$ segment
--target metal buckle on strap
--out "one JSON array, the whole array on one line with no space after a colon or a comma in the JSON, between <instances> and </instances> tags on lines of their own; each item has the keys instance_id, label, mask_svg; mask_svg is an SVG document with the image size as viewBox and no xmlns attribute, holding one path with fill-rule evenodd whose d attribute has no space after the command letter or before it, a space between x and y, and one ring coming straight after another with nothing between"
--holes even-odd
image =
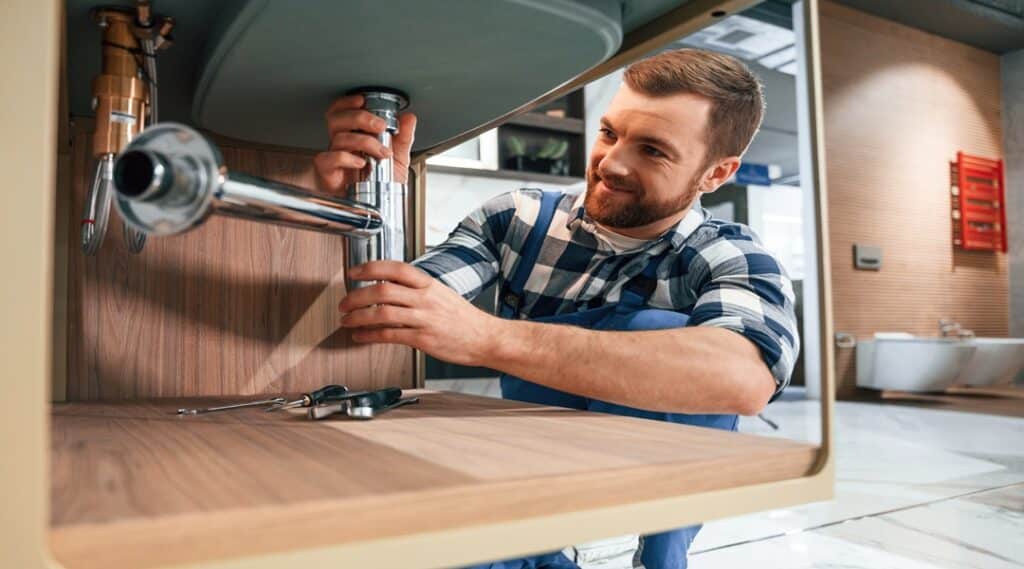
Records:
<instances>
[{"instance_id":1,"label":"metal buckle on strap","mask_svg":"<svg viewBox=\"0 0 1024 569\"><path fill-rule=\"evenodd\" d=\"M500 295L501 304L509 311L508 317L514 319L519 317L519 308L521 301L521 297L510 291L506 291Z\"/></svg>"},{"instance_id":2,"label":"metal buckle on strap","mask_svg":"<svg viewBox=\"0 0 1024 569\"><path fill-rule=\"evenodd\" d=\"M502 298L504 303L514 309L518 309L520 301L520 297L514 293L510 292L506 292Z\"/></svg>"}]
</instances>

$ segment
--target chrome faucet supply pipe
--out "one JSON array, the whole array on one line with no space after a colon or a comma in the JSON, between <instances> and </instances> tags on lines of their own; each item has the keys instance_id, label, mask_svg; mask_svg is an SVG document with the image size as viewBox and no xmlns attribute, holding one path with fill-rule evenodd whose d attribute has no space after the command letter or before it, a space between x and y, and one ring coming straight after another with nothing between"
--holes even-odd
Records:
<instances>
[{"instance_id":1,"label":"chrome faucet supply pipe","mask_svg":"<svg viewBox=\"0 0 1024 569\"><path fill-rule=\"evenodd\" d=\"M168 122L152 126L136 137L115 162L113 174L117 208L128 224L146 234L169 235L184 232L199 225L214 213L228 216L353 237L368 241L382 233L386 223L381 211L375 205L315 194L302 188L236 172L229 172L216 146L200 133L184 125Z\"/></svg>"},{"instance_id":2,"label":"chrome faucet supply pipe","mask_svg":"<svg viewBox=\"0 0 1024 569\"><path fill-rule=\"evenodd\" d=\"M407 185L393 182L394 163L391 158L377 160L368 156L369 170L367 180L349 186L348 195L351 200L370 205L378 209L386 222L380 233L368 239L347 241L346 274L350 268L370 261L383 260L407 261L406 222ZM385 148L392 148L392 138L399 130L398 113L408 106L408 98L400 92L383 88L368 87L351 91L364 95L364 108L385 120L386 128L377 138ZM348 289L370 286L374 282L349 280Z\"/></svg>"}]
</instances>

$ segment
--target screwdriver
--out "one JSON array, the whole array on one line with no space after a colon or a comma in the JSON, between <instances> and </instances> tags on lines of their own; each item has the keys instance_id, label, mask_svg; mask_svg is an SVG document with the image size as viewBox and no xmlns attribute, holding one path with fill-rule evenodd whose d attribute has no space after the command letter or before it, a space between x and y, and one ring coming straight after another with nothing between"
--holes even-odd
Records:
<instances>
[{"instance_id":1,"label":"screwdriver","mask_svg":"<svg viewBox=\"0 0 1024 569\"><path fill-rule=\"evenodd\" d=\"M217 407L201 408L184 408L176 410L178 415L194 415L239 409L270 404L277 405L283 404L286 400L282 397L277 397L271 399L255 401L249 401L241 403L226 405Z\"/></svg>"},{"instance_id":2,"label":"screwdriver","mask_svg":"<svg viewBox=\"0 0 1024 569\"><path fill-rule=\"evenodd\" d=\"M343 398L348 392L348 388L345 386L333 384L327 385L309 393L302 394L301 398L266 409L266 411L274 411L291 408L302 407L309 407L336 400Z\"/></svg>"}]
</instances>

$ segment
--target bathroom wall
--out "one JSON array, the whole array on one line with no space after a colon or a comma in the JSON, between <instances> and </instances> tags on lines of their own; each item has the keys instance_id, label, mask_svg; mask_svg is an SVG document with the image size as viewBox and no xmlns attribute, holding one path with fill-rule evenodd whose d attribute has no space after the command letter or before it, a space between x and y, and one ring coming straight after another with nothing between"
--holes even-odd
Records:
<instances>
[{"instance_id":1,"label":"bathroom wall","mask_svg":"<svg viewBox=\"0 0 1024 569\"><path fill-rule=\"evenodd\" d=\"M77 235L85 196L92 179L91 119L77 118L71 134L70 160L61 160L61 201L70 201L57 220L70 236L57 260L66 264L66 352L61 354L67 373L55 379L54 398L74 401L219 395L226 396L305 391L334 382L358 389L387 386L413 386L413 351L403 346L353 344L340 326L337 305L345 294L343 264L345 240L341 237L214 216L202 226L182 235L150 239L141 255L129 255L122 241L120 217L114 211L103 247L94 258L80 252ZM311 153L262 148L224 139L216 139L230 169L311 188L313 184Z\"/></svg>"},{"instance_id":2,"label":"bathroom wall","mask_svg":"<svg viewBox=\"0 0 1024 569\"><path fill-rule=\"evenodd\" d=\"M1003 127L1006 167L1007 218L1009 235L1009 256L1011 301L1010 310L1010 335L1024 338L1024 49L1001 56L1003 112Z\"/></svg>"},{"instance_id":3,"label":"bathroom wall","mask_svg":"<svg viewBox=\"0 0 1024 569\"><path fill-rule=\"evenodd\" d=\"M952 247L948 166L958 150L987 157L1002 157L1000 59L996 55L829 2L821 4L821 24L825 141L835 330L866 338L879 331L903 331L934 337L939 318L953 318L982 336L1006 336L1008 332L1008 261L1003 253L961 251ZM856 243L882 246L884 259L881 271L858 271L853 268L852 247ZM853 349L836 350L838 396L854 395Z\"/></svg>"},{"instance_id":4,"label":"bathroom wall","mask_svg":"<svg viewBox=\"0 0 1024 569\"><path fill-rule=\"evenodd\" d=\"M539 187L564 190L564 186L546 184L525 180L501 179L433 171L428 164L426 199L426 210L425 241L428 248L441 244L466 216L485 202L493 197L522 188Z\"/></svg>"},{"instance_id":5,"label":"bathroom wall","mask_svg":"<svg viewBox=\"0 0 1024 569\"><path fill-rule=\"evenodd\" d=\"M428 247L441 243L464 216L492 197L524 187L541 187L566 191L575 191L584 188L584 182L567 185L544 184L533 181L499 179L468 175L439 172L428 167L428 180L426 194L426 243ZM621 84L622 70L617 70L584 86L585 132L586 155L588 156L597 137L601 117Z\"/></svg>"}]
</instances>

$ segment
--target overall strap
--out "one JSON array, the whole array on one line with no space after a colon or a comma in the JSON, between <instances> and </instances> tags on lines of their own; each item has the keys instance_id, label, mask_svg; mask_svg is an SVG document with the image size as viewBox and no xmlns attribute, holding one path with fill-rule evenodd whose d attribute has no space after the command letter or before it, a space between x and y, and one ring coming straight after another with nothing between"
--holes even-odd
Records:
<instances>
[{"instance_id":1,"label":"overall strap","mask_svg":"<svg viewBox=\"0 0 1024 569\"><path fill-rule=\"evenodd\" d=\"M517 316L522 297L525 284L535 264L562 195L562 192L554 192L542 191L539 213L535 223L528 235L523 247L517 268L513 276L507 283L499 298L500 316L504 318L513 318Z\"/></svg>"},{"instance_id":2,"label":"overall strap","mask_svg":"<svg viewBox=\"0 0 1024 569\"><path fill-rule=\"evenodd\" d=\"M657 270L660 263L665 258L666 254L652 256L642 271L624 284L619 302L624 305L639 308L647 305L647 303L657 287Z\"/></svg>"}]
</instances>

